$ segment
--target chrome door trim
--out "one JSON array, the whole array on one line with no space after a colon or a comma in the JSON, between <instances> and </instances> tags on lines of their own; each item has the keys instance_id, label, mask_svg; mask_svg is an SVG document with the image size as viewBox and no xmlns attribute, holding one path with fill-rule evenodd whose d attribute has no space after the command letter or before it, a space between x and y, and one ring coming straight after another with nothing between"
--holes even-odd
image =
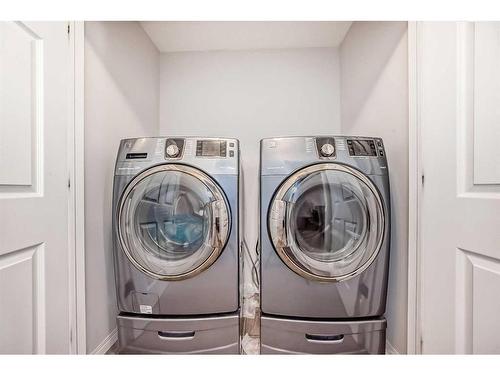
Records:
<instances>
[{"instance_id":1,"label":"chrome door trim","mask_svg":"<svg viewBox=\"0 0 500 375\"><path fill-rule=\"evenodd\" d=\"M268 228L271 240L279 257L294 272L303 277L314 281L327 282L339 282L349 279L358 275L368 268L376 258L381 248L385 238L386 224L388 217L387 211L384 203L378 190L371 180L365 175L356 169L340 163L331 162L316 164L304 168L294 173L290 176L280 185L271 202L268 215ZM312 173L329 170L334 170L348 173L361 181L371 190L375 197L383 218L382 229L382 235L377 244L376 249L367 261L353 271L347 274L335 277L321 276L305 270L292 259L288 255L285 250L289 246L281 240L286 235L288 228L284 226L287 222L286 217L280 217L275 218L276 225L273 229L270 224L272 222L271 217L276 210L273 209L275 203L283 202L283 199L289 188ZM283 210L278 210L277 213L283 215Z\"/></svg>"},{"instance_id":2,"label":"chrome door trim","mask_svg":"<svg viewBox=\"0 0 500 375\"><path fill-rule=\"evenodd\" d=\"M120 198L116 214L118 238L123 251L129 260L136 268L150 277L164 281L176 281L188 279L197 275L212 265L218 258L228 241L231 224L230 208L221 189L215 181L208 175L197 168L181 164L162 164L148 169L134 177L127 186ZM175 275L159 275L149 270L136 261L130 253L122 235L121 220L123 213L124 204L129 194L136 186L140 182L151 175L162 171L172 171L185 173L194 177L204 184L217 199L211 203L213 207L217 207L217 214L213 213L213 219L218 218L218 220L214 220L212 224L213 235L215 239L212 243L213 250L204 262L187 272Z\"/></svg>"}]
</instances>

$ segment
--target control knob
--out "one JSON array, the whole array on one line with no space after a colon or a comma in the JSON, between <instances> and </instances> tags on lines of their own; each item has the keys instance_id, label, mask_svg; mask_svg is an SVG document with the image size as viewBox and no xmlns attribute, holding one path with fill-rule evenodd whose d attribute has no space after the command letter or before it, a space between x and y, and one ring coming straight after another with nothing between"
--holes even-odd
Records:
<instances>
[{"instance_id":1,"label":"control knob","mask_svg":"<svg viewBox=\"0 0 500 375\"><path fill-rule=\"evenodd\" d=\"M326 143L322 145L320 151L322 155L323 156L328 157L333 155L335 150L334 146L333 145L329 143Z\"/></svg>"},{"instance_id":2,"label":"control knob","mask_svg":"<svg viewBox=\"0 0 500 375\"><path fill-rule=\"evenodd\" d=\"M166 152L167 156L171 157L175 157L178 156L179 153L179 149L177 145L175 144L171 144L166 148Z\"/></svg>"}]
</instances>

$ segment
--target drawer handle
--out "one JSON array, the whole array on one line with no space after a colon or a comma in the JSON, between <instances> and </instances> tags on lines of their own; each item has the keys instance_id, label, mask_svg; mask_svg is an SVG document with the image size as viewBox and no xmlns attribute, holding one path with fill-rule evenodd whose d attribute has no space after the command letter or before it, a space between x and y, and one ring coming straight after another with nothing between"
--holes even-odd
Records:
<instances>
[{"instance_id":1,"label":"drawer handle","mask_svg":"<svg viewBox=\"0 0 500 375\"><path fill-rule=\"evenodd\" d=\"M309 334L305 334L305 338L310 342L320 343L331 344L338 344L342 343L344 339L344 335L343 334L335 335L323 335Z\"/></svg>"},{"instance_id":2,"label":"drawer handle","mask_svg":"<svg viewBox=\"0 0 500 375\"><path fill-rule=\"evenodd\" d=\"M163 331L158 331L158 337L163 340L188 340L193 339L195 335L195 331L169 331L171 332Z\"/></svg>"}]
</instances>

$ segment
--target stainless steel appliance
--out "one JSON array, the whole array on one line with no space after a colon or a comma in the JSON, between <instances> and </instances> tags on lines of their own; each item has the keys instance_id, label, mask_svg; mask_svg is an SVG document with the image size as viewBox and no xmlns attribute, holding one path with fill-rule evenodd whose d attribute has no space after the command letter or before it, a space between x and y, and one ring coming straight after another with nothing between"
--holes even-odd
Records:
<instances>
[{"instance_id":1,"label":"stainless steel appliance","mask_svg":"<svg viewBox=\"0 0 500 375\"><path fill-rule=\"evenodd\" d=\"M390 202L389 179L384 146L381 138L336 136L328 137L308 137L265 138L261 143L260 187L261 301L261 353L384 353L386 321L384 317L386 302L390 239Z\"/></svg>"},{"instance_id":2,"label":"stainless steel appliance","mask_svg":"<svg viewBox=\"0 0 500 375\"><path fill-rule=\"evenodd\" d=\"M239 284L240 255L239 248L239 143L237 139L222 138L163 137L129 139L121 140L115 168L113 206L113 236L117 300L120 313L117 318L120 353L240 353L239 312L240 307Z\"/></svg>"}]
</instances>

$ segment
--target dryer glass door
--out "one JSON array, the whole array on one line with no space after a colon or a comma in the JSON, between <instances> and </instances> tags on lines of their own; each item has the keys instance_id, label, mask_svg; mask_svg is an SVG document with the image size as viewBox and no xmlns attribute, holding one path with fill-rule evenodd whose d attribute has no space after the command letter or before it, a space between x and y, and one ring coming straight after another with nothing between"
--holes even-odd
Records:
<instances>
[{"instance_id":1,"label":"dryer glass door","mask_svg":"<svg viewBox=\"0 0 500 375\"><path fill-rule=\"evenodd\" d=\"M154 167L138 175L129 185L121 198L117 220L118 226L118 237L124 251L131 262L142 271L154 278L165 280L180 280L194 276L208 267L215 261L224 248L229 234L230 216L228 205L220 188L209 176L197 169L183 165L170 164Z\"/></svg>"},{"instance_id":2,"label":"dryer glass door","mask_svg":"<svg viewBox=\"0 0 500 375\"><path fill-rule=\"evenodd\" d=\"M302 169L290 177L280 186L271 205L268 220L270 235L278 255L293 271L306 278L322 281L341 281L357 275L371 264L380 250L384 234L386 215L384 205L378 191L370 179L355 169L339 164L330 163L315 165Z\"/></svg>"}]
</instances>

